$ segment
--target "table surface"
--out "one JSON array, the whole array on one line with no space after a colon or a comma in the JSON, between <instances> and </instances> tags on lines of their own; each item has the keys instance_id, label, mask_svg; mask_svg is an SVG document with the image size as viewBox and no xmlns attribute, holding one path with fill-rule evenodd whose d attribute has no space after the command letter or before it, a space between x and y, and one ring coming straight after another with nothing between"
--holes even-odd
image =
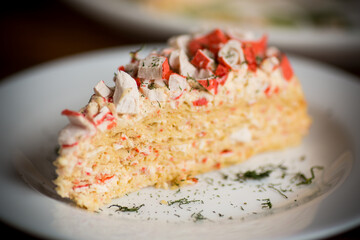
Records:
<instances>
[{"instance_id":1,"label":"table surface","mask_svg":"<svg viewBox=\"0 0 360 240\"><path fill-rule=\"evenodd\" d=\"M115 29L94 20L73 9L64 3L60 1L32 0L34 1L11 1L1 8L0 23L1 38L0 51L0 79L3 79L22 70L29 68L48 61L71 55L94 50L133 44L164 42L167 40L150 36L142 36L124 29ZM37 236L29 235L9 226L5 223L0 223L0 229L3 233L8 232L11 236L29 239L42 239ZM343 239L357 239L360 234L360 227L326 239L328 240ZM343 66L336 66L350 73L360 77L360 64L351 67ZM324 59L317 59L325 61Z\"/></svg>"}]
</instances>

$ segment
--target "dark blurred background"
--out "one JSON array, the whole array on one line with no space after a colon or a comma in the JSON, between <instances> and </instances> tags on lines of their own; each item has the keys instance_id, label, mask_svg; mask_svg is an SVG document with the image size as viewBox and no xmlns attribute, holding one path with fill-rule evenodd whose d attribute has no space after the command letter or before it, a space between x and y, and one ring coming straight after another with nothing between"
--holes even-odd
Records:
<instances>
[{"instance_id":1,"label":"dark blurred background","mask_svg":"<svg viewBox=\"0 0 360 240\"><path fill-rule=\"evenodd\" d=\"M1 39L0 50L0 82L5 78L20 71L37 65L43 63L63 57L89 51L132 44L136 44L156 42L165 42L167 37L163 35L144 35L135 30L125 26L123 29L110 24L105 24L74 8L66 2L60 1L32 0L34 1L8 1L1 7L0 22ZM10 226L3 222L0 222L1 232L3 236L19 237L22 239L37 239L40 236L30 235ZM360 61L356 60L355 64L331 64L349 73L360 76ZM329 240L340 239L359 239L360 233L360 227L327 239ZM327 59L321 59L316 59L327 62ZM301 51L296 53L301 55ZM360 49L354 49L355 52Z\"/></svg>"},{"instance_id":2,"label":"dark blurred background","mask_svg":"<svg viewBox=\"0 0 360 240\"><path fill-rule=\"evenodd\" d=\"M58 1L34 0L32 1L10 1L5 5L1 7L0 26L1 31L0 58L1 65L0 70L0 79L32 66L45 62L74 54L105 48L130 44L134 44L156 42L163 42L167 39L166 35L150 34L140 34L142 32L127 26L131 25L124 21L123 28L119 28L117 24L107 24L96 20L77 8L73 8L69 1ZM344 70L360 77L360 62L357 57L349 64L336 64ZM319 60L334 64L329 58L318 56L314 56ZM307 56L310 54L295 49L291 49L295 54ZM360 49L352 49L353 54L360 53ZM338 57L343 59L339 62L347 62L342 55ZM288 53L290 50L285 48Z\"/></svg>"},{"instance_id":3,"label":"dark blurred background","mask_svg":"<svg viewBox=\"0 0 360 240\"><path fill-rule=\"evenodd\" d=\"M9 1L6 6L2 6L0 20L1 42L0 47L1 57L0 78L2 79L7 76L29 67L45 62L66 56L93 50L117 46L147 42L151 40L143 36L141 38L128 32L115 29L97 22L89 18L74 10L67 5L60 1L32 0L34 1ZM165 39L152 39L152 41L160 41Z\"/></svg>"}]
</instances>

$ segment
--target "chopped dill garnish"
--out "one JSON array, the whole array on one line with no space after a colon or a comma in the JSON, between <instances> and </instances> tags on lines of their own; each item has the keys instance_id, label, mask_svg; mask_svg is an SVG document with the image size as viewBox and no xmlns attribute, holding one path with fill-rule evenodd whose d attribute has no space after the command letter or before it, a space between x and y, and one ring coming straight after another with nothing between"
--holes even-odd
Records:
<instances>
[{"instance_id":1,"label":"chopped dill garnish","mask_svg":"<svg viewBox=\"0 0 360 240\"><path fill-rule=\"evenodd\" d=\"M220 172L220 174L221 174L223 179L226 180L230 177L226 174Z\"/></svg>"},{"instance_id":2,"label":"chopped dill garnish","mask_svg":"<svg viewBox=\"0 0 360 240\"><path fill-rule=\"evenodd\" d=\"M159 57L155 57L155 56L152 58L151 67L158 67L160 63L160 58Z\"/></svg>"},{"instance_id":3,"label":"chopped dill garnish","mask_svg":"<svg viewBox=\"0 0 360 240\"><path fill-rule=\"evenodd\" d=\"M181 198L181 199L169 201L167 201L168 205L170 206L174 204L178 204L178 206L182 209L181 205L188 204L194 202L199 202L203 203L203 201L201 200L189 200L186 198Z\"/></svg>"},{"instance_id":4,"label":"chopped dill garnish","mask_svg":"<svg viewBox=\"0 0 360 240\"><path fill-rule=\"evenodd\" d=\"M230 58L235 56L235 53L232 51L228 51L225 56L225 58Z\"/></svg>"},{"instance_id":5,"label":"chopped dill garnish","mask_svg":"<svg viewBox=\"0 0 360 240\"><path fill-rule=\"evenodd\" d=\"M209 92L209 90L207 89L201 84L193 77L191 77L188 73L186 79L188 81L190 86L191 86L191 89L197 89L197 90ZM210 83L208 81L208 87Z\"/></svg>"},{"instance_id":6,"label":"chopped dill garnish","mask_svg":"<svg viewBox=\"0 0 360 240\"><path fill-rule=\"evenodd\" d=\"M195 78L191 77L188 73L186 79L187 80L191 80L196 81Z\"/></svg>"},{"instance_id":7,"label":"chopped dill garnish","mask_svg":"<svg viewBox=\"0 0 360 240\"><path fill-rule=\"evenodd\" d=\"M157 101L159 108L161 108L161 105L159 101Z\"/></svg>"},{"instance_id":8,"label":"chopped dill garnish","mask_svg":"<svg viewBox=\"0 0 360 240\"><path fill-rule=\"evenodd\" d=\"M269 198L265 199L262 199L263 203L262 201L261 205L264 210L266 208L271 209L272 208L272 204Z\"/></svg>"},{"instance_id":9,"label":"chopped dill garnish","mask_svg":"<svg viewBox=\"0 0 360 240\"><path fill-rule=\"evenodd\" d=\"M131 208L125 206L117 205L119 204L114 204L110 206L107 208L115 207L119 208L114 211L117 212L138 212L138 210L142 207L146 205L142 204L136 207L137 206L135 206Z\"/></svg>"},{"instance_id":10,"label":"chopped dill garnish","mask_svg":"<svg viewBox=\"0 0 360 240\"><path fill-rule=\"evenodd\" d=\"M213 185L214 179L207 177L203 180L206 180L204 181L210 185Z\"/></svg>"},{"instance_id":11,"label":"chopped dill garnish","mask_svg":"<svg viewBox=\"0 0 360 240\"><path fill-rule=\"evenodd\" d=\"M323 170L323 167L321 166L315 166L310 169L311 175L311 177L310 178L306 178L306 176L302 173L300 173L300 172L296 174L295 178L300 180L300 182L296 184L297 186L300 185L307 185L311 184L315 177L314 169Z\"/></svg>"},{"instance_id":12,"label":"chopped dill garnish","mask_svg":"<svg viewBox=\"0 0 360 240\"><path fill-rule=\"evenodd\" d=\"M167 89L170 90L169 85L166 81L163 81Z\"/></svg>"},{"instance_id":13,"label":"chopped dill garnish","mask_svg":"<svg viewBox=\"0 0 360 240\"><path fill-rule=\"evenodd\" d=\"M259 66L260 65L263 59L262 57L258 56L256 56L256 62Z\"/></svg>"},{"instance_id":14,"label":"chopped dill garnish","mask_svg":"<svg viewBox=\"0 0 360 240\"><path fill-rule=\"evenodd\" d=\"M258 173L254 170L250 170L252 171L247 171L244 173L237 173L236 175L237 179L236 177L235 181L246 180L250 179L253 180L259 180L264 178L269 177L269 176L272 171L273 170L267 170L263 172Z\"/></svg>"},{"instance_id":15,"label":"chopped dill garnish","mask_svg":"<svg viewBox=\"0 0 360 240\"><path fill-rule=\"evenodd\" d=\"M201 214L201 212L204 210L201 210L201 211L197 213L193 213L191 216L192 219L193 217L194 221L195 222L202 220L204 220L208 219Z\"/></svg>"},{"instance_id":16,"label":"chopped dill garnish","mask_svg":"<svg viewBox=\"0 0 360 240\"><path fill-rule=\"evenodd\" d=\"M148 85L148 89L152 90L153 89L155 88L155 84L156 83L152 82Z\"/></svg>"},{"instance_id":17,"label":"chopped dill garnish","mask_svg":"<svg viewBox=\"0 0 360 240\"><path fill-rule=\"evenodd\" d=\"M282 165L283 164L280 164L275 167L278 167L280 170L285 171L288 169L287 167Z\"/></svg>"},{"instance_id":18,"label":"chopped dill garnish","mask_svg":"<svg viewBox=\"0 0 360 240\"><path fill-rule=\"evenodd\" d=\"M275 184L268 184L268 187L274 190L280 194L282 196L287 199L288 197L280 190L273 185Z\"/></svg>"}]
</instances>

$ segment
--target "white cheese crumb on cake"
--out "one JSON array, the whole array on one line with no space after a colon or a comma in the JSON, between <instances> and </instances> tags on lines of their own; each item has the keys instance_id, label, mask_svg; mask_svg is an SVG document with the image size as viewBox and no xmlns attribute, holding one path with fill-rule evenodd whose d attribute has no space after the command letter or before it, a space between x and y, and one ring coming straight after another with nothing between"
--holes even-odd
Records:
<instances>
[{"instance_id":1,"label":"white cheese crumb on cake","mask_svg":"<svg viewBox=\"0 0 360 240\"><path fill-rule=\"evenodd\" d=\"M69 124L60 132L58 140L60 145L59 156L54 163L57 168L56 190L60 196L72 199L78 206L94 211L113 199L148 186L168 188L197 183L196 175L234 164L240 163L257 153L279 149L299 144L302 138L308 131L311 121L307 113L307 106L299 81L294 75L287 57L276 48L267 48L267 36L257 39L248 34L233 30L229 31L217 29L210 32L177 36L170 39L168 47L152 53L140 60L137 51L132 52L130 63L120 66L114 78L114 86L108 86L101 80L94 88L94 92L88 104L79 111L65 110L61 113L69 119Z\"/></svg>"}]
</instances>

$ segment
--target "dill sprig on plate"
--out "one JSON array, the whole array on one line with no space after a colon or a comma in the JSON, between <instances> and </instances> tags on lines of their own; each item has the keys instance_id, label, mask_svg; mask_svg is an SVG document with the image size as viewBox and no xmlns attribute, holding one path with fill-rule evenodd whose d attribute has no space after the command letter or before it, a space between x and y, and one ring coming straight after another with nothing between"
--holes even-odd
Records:
<instances>
[{"instance_id":1,"label":"dill sprig on plate","mask_svg":"<svg viewBox=\"0 0 360 240\"><path fill-rule=\"evenodd\" d=\"M312 183L312 182L315 178L315 176L314 169L323 170L323 167L321 166L315 166L310 169L311 177L307 178L304 174L300 172L295 175L295 179L299 179L301 181L295 185L298 185L296 186L303 185L308 185Z\"/></svg>"},{"instance_id":2,"label":"dill sprig on plate","mask_svg":"<svg viewBox=\"0 0 360 240\"><path fill-rule=\"evenodd\" d=\"M263 203L262 201L261 205L263 209L266 208L271 209L272 208L272 204L269 198L265 199L262 199Z\"/></svg>"},{"instance_id":3,"label":"dill sprig on plate","mask_svg":"<svg viewBox=\"0 0 360 240\"><path fill-rule=\"evenodd\" d=\"M235 181L254 180L259 180L270 176L270 172L271 174L272 170L267 170L259 173L254 170L250 170L243 173L237 173L236 175L237 179L236 177Z\"/></svg>"},{"instance_id":4,"label":"dill sprig on plate","mask_svg":"<svg viewBox=\"0 0 360 240\"><path fill-rule=\"evenodd\" d=\"M202 211L204 210L199 211L201 212L196 213L194 212L191 216L192 219L193 217L194 221L195 222L203 220L206 220L207 218L202 215Z\"/></svg>"},{"instance_id":5,"label":"dill sprig on plate","mask_svg":"<svg viewBox=\"0 0 360 240\"><path fill-rule=\"evenodd\" d=\"M182 199L167 201L167 204L170 206L174 204L178 204L178 206L182 209L181 205L188 204L194 202L199 202L203 203L203 201L201 200L189 200L186 198L180 198Z\"/></svg>"},{"instance_id":6,"label":"dill sprig on plate","mask_svg":"<svg viewBox=\"0 0 360 240\"><path fill-rule=\"evenodd\" d=\"M145 206L144 204L138 205L140 206L135 206L131 208L125 206L117 205L119 204L114 204L110 206L107 208L115 207L119 208L114 211L117 212L138 212L138 211L141 207Z\"/></svg>"}]
</instances>

